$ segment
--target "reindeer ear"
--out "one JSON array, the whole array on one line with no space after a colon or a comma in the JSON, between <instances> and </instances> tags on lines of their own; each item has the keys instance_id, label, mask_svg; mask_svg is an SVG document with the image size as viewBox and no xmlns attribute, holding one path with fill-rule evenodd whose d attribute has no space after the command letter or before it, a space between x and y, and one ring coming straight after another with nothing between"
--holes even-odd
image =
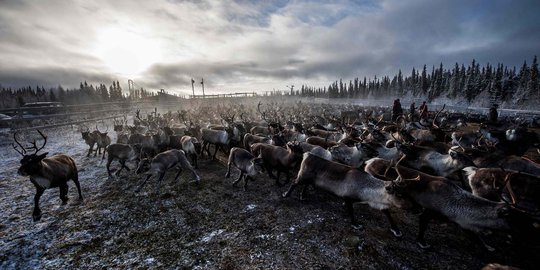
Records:
<instances>
[{"instance_id":1,"label":"reindeer ear","mask_svg":"<svg viewBox=\"0 0 540 270\"><path fill-rule=\"evenodd\" d=\"M36 157L37 160L41 160L45 158L47 156L48 152L46 152L42 154L37 156Z\"/></svg>"}]
</instances>

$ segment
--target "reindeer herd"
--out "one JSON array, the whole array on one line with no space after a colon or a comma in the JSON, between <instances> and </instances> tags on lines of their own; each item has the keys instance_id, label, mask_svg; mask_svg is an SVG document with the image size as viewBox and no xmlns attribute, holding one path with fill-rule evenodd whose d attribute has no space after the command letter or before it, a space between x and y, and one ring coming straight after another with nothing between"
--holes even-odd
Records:
<instances>
[{"instance_id":1,"label":"reindeer herd","mask_svg":"<svg viewBox=\"0 0 540 270\"><path fill-rule=\"evenodd\" d=\"M485 230L494 230L512 235L513 242L522 239L540 239L540 165L525 156L534 151L539 151L539 136L524 123L504 119L497 123L490 123L484 116L447 112L444 108L422 119L414 115L402 115L391 123L388 108L298 104L260 103L256 105L242 104L235 106L194 107L161 115L156 111L142 116L138 109L130 125L127 117L113 120L117 141L113 144L107 132L91 131L85 126L80 127L82 138L89 147L86 157L103 153L101 159L107 156L106 171L111 179L119 177L123 169L146 175L135 192L139 192L152 176L157 178L157 193L167 170L176 169L175 181L183 170L189 171L195 183L200 183L198 158L215 159L219 151L228 156L226 178L230 177L233 166L239 171L239 176L233 183L233 187L243 179L243 189L247 190L247 183L264 172L275 181L277 188L282 187L281 174L290 185L282 197L288 197L300 185L300 200L305 200L310 187L332 194L343 200L347 212L354 226L361 226L354 214L354 203L361 202L381 211L387 218L391 233L396 237L402 237L398 222L392 218L390 210L419 213L417 244L422 248L430 247L424 236L431 219L442 219L456 223L488 250L494 249L483 240ZM33 216L35 221L40 219L39 199L45 189L59 187L62 203L67 201L67 180L73 180L82 199L75 160L65 155L46 157L47 153L37 154L45 145L47 137L39 131L44 140L43 146L26 147L18 141L15 133L13 146L23 157L18 174L29 177L37 189ZM121 166L114 174L110 167L116 159ZM26 150L36 150L31 155Z\"/></svg>"}]
</instances>

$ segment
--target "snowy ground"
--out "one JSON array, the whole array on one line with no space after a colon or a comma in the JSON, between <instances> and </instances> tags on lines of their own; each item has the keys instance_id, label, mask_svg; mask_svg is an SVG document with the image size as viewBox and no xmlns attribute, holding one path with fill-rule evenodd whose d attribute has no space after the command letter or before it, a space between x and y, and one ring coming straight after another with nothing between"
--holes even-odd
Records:
<instances>
[{"instance_id":1,"label":"snowy ground","mask_svg":"<svg viewBox=\"0 0 540 270\"><path fill-rule=\"evenodd\" d=\"M69 204L61 207L58 189L47 190L41 199L42 221L33 222L31 216L35 189L29 180L16 174L20 157L6 142L11 137L3 137L0 152L0 269L140 268L225 269L422 269L479 269L485 264L494 262L533 269L539 264L538 250L511 246L504 235L494 235L487 240L497 248L496 252L488 253L469 240L456 225L437 222L432 223L426 236L434 248L426 251L419 249L414 242L418 228L416 215L397 210L393 212L404 234L403 239L395 239L388 230L387 221L381 213L364 205L355 205L355 212L364 225L364 230L352 229L340 200L318 191L310 191L308 201L300 202L296 192L286 199L279 198L287 187L276 187L268 177L262 175L248 185L248 192L231 186L232 179L224 179L226 168L221 161L202 160L199 169L202 180L200 186L189 182L189 174L183 174L179 182L173 183L173 173L165 178L160 197L155 192L155 182L151 182L139 195L133 192L140 178L132 173L123 174L118 180L107 180L105 164L100 164L100 158L86 157L87 147L74 127L47 130L49 141L45 150L51 154L66 153L74 157L80 169L79 176L85 198L84 203L78 203L75 186L70 181Z\"/></svg>"}]
</instances>

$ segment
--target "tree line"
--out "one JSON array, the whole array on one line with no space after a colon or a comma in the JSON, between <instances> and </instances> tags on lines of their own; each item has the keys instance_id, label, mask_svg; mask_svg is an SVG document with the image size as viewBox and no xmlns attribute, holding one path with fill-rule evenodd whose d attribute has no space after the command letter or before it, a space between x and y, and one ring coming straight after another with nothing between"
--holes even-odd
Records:
<instances>
[{"instance_id":1,"label":"tree line","mask_svg":"<svg viewBox=\"0 0 540 270\"><path fill-rule=\"evenodd\" d=\"M444 68L442 62L438 67L432 66L430 73L425 64L420 71L413 67L408 76L404 75L401 70L394 77L387 76L361 79L357 77L347 82L341 79L333 82L327 87L314 87L307 85L302 85L300 89L287 91L287 95L324 98L355 98L360 99L405 97L423 99L430 101L438 99L461 100L471 103L479 99L485 103L494 104L508 103L512 105L535 104L540 98L540 83L538 79L538 65L537 58L535 55L530 66L525 60L519 71L501 64L494 66L489 63L482 67L474 58L468 66L456 63L453 68L449 69ZM86 81L80 83L80 88L66 89L60 86L46 90L43 86L17 88L16 91L10 88L0 87L0 108L11 108L23 105L28 102L51 101L59 101L65 104L79 104L139 99L154 96L155 93L141 88L124 94L118 80L107 87L105 84L89 85ZM270 95L282 95L281 91Z\"/></svg>"},{"instance_id":2,"label":"tree line","mask_svg":"<svg viewBox=\"0 0 540 270\"><path fill-rule=\"evenodd\" d=\"M36 102L61 102L65 104L82 104L108 102L123 101L130 99L138 99L156 95L155 94L142 88L135 90L131 90L130 93L123 93L119 82L117 81L108 86L102 83L95 86L86 82L80 82L79 88L69 89L65 89L60 85L53 88L46 89L42 86L37 86L33 88L30 86L15 89L0 87L0 101L1 108L12 108L24 105L25 103Z\"/></svg>"},{"instance_id":3,"label":"tree line","mask_svg":"<svg viewBox=\"0 0 540 270\"><path fill-rule=\"evenodd\" d=\"M469 66L456 63L452 69L445 69L442 63L437 67L433 66L429 72L425 64L421 71L413 68L407 77L400 71L392 77L388 76L361 79L357 78L345 82L341 79L332 83L327 87L312 87L308 85L302 85L300 89L291 92L288 94L307 97L334 98L365 98L405 97L420 98L430 101L440 98L450 99L448 100L464 99L468 102L473 102L476 98L488 99L491 104L500 104L504 102L511 102L516 105L529 101L540 100L540 86L538 78L538 66L537 59L535 55L530 67L525 60L518 72L515 67L510 68L501 64L494 66L489 63L481 67L474 58Z\"/></svg>"}]
</instances>

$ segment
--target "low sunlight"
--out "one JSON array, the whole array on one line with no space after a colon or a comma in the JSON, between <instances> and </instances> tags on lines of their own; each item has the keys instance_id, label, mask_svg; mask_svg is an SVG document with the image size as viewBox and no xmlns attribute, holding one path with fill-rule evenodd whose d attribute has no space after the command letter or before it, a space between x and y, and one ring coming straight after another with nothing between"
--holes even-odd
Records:
<instances>
[{"instance_id":1,"label":"low sunlight","mask_svg":"<svg viewBox=\"0 0 540 270\"><path fill-rule=\"evenodd\" d=\"M159 62L161 57L159 47L156 42L145 37L139 33L118 27L109 28L99 32L95 41L95 45L93 54L104 63L104 64L110 71L120 75L131 77L136 76L144 71L152 65Z\"/></svg>"}]
</instances>

